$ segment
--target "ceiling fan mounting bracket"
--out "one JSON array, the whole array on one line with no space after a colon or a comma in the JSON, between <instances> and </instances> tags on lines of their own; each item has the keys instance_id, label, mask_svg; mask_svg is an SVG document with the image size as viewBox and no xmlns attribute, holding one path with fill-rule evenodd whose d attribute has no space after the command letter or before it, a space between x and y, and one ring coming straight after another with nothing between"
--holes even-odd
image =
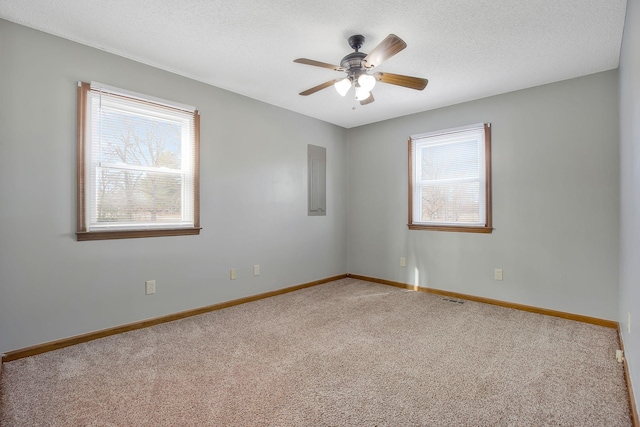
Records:
<instances>
[{"instance_id":1,"label":"ceiling fan mounting bracket","mask_svg":"<svg viewBox=\"0 0 640 427\"><path fill-rule=\"evenodd\" d=\"M354 35L350 37L349 36L348 42L351 48L353 48L357 53L362 46L364 44L365 38L363 35Z\"/></svg>"}]
</instances>

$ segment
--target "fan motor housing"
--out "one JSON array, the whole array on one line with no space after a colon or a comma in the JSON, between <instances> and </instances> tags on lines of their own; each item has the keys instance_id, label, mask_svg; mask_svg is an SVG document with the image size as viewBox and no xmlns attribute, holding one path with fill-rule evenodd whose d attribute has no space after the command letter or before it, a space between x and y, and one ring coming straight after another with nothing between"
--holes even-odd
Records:
<instances>
[{"instance_id":1,"label":"fan motor housing","mask_svg":"<svg viewBox=\"0 0 640 427\"><path fill-rule=\"evenodd\" d=\"M359 70L363 69L362 62L367 55L366 53L358 52L354 52L345 56L340 62L340 66L349 72L352 70Z\"/></svg>"}]
</instances>

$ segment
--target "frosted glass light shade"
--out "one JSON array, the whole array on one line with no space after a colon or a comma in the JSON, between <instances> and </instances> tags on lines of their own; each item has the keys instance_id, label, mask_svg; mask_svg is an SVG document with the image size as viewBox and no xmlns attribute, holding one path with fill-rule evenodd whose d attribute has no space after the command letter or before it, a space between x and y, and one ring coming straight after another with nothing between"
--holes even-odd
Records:
<instances>
[{"instance_id":1,"label":"frosted glass light shade","mask_svg":"<svg viewBox=\"0 0 640 427\"><path fill-rule=\"evenodd\" d=\"M365 100L365 99L369 98L370 94L369 90L365 90L365 88L356 86L355 91L355 96L356 100L361 101Z\"/></svg>"},{"instance_id":2,"label":"frosted glass light shade","mask_svg":"<svg viewBox=\"0 0 640 427\"><path fill-rule=\"evenodd\" d=\"M369 92L374 88L376 81L375 77L371 75L367 74L361 74L358 78L358 82L361 88L362 88L368 92Z\"/></svg>"},{"instance_id":3,"label":"frosted glass light shade","mask_svg":"<svg viewBox=\"0 0 640 427\"><path fill-rule=\"evenodd\" d=\"M344 97L351 87L351 82L348 77L338 81L334 83L334 86L337 91L340 95Z\"/></svg>"}]
</instances>

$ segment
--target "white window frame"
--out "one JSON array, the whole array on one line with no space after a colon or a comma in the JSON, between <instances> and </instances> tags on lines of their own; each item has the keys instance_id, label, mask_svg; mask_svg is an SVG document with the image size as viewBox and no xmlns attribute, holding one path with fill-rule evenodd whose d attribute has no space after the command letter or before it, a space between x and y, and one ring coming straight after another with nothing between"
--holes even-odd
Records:
<instances>
[{"instance_id":1,"label":"white window frame","mask_svg":"<svg viewBox=\"0 0 640 427\"><path fill-rule=\"evenodd\" d=\"M93 82L91 84L79 82L78 87L77 204L78 209L76 234L78 241L200 234L199 217L199 116L197 110L192 107ZM93 151L99 151L98 142L92 139L92 130L98 126L97 120L99 108L115 108L131 113L181 123L182 136L180 169L159 167L100 162ZM97 176L100 169L127 170L177 175L182 177L182 199L181 220L166 222L159 221L102 223L97 220Z\"/></svg>"},{"instance_id":2,"label":"white window frame","mask_svg":"<svg viewBox=\"0 0 640 427\"><path fill-rule=\"evenodd\" d=\"M409 159L409 217L408 228L414 230L430 230L487 233L492 233L491 184L491 123L483 123L461 127L420 134L411 136L408 143ZM426 221L421 219L422 205L422 191L425 186L436 185L452 185L467 182L479 182L479 191L478 222L453 221L449 222L437 221ZM421 149L426 146L453 145L469 141L478 140L478 158L479 172L477 177L424 180L418 178L423 176L422 169Z\"/></svg>"}]
</instances>

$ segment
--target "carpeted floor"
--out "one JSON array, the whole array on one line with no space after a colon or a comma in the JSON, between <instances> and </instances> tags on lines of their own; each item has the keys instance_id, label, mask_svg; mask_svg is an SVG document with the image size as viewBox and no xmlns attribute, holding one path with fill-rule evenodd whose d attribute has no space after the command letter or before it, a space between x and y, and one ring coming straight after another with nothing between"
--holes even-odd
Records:
<instances>
[{"instance_id":1,"label":"carpeted floor","mask_svg":"<svg viewBox=\"0 0 640 427\"><path fill-rule=\"evenodd\" d=\"M2 426L425 426L631 426L623 366L616 362L617 335L612 329L467 301L460 303L437 296L351 279L344 279L303 290L6 363L0 388L0 422Z\"/></svg>"}]
</instances>

